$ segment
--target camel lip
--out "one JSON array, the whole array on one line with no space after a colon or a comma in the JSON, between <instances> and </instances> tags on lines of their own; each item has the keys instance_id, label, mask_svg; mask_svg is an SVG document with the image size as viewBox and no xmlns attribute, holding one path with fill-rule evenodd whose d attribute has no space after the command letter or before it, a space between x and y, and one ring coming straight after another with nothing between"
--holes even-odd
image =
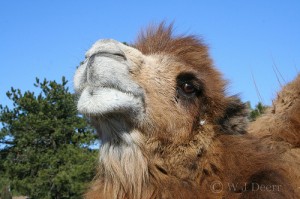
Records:
<instances>
[{"instance_id":1,"label":"camel lip","mask_svg":"<svg viewBox=\"0 0 300 199\"><path fill-rule=\"evenodd\" d=\"M136 96L137 95L132 92L123 90L123 89L116 87L118 86L112 85L106 85L108 86L103 85L99 86L90 85L86 86L83 90L85 90L86 88L91 95L97 94L97 91L105 90L109 91L109 90L122 93L128 95ZM82 94L82 93L83 92L79 93Z\"/></svg>"},{"instance_id":2,"label":"camel lip","mask_svg":"<svg viewBox=\"0 0 300 199\"><path fill-rule=\"evenodd\" d=\"M79 96L77 107L79 112L89 117L105 117L112 114L121 114L130 116L139 115L140 110L143 109L143 100L141 96L137 96L130 92L125 92L121 90L117 89L113 87L94 87L88 86L83 89Z\"/></svg>"}]
</instances>

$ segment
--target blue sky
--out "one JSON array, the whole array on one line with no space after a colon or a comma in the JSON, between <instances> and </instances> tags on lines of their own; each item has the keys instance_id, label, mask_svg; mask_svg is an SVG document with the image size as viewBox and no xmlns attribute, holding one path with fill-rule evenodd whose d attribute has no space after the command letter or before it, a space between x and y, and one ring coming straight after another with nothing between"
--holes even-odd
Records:
<instances>
[{"instance_id":1,"label":"blue sky","mask_svg":"<svg viewBox=\"0 0 300 199\"><path fill-rule=\"evenodd\" d=\"M188 0L182 1L140 1L60 0L47 1L43 0L11 1L0 1L0 54L1 66L0 89L0 104L11 105L5 94L12 86L23 90L34 90L33 84L36 77L59 81L63 75L70 81L68 86L73 87L72 78L77 65L83 60L85 51L97 40L101 38L113 38L120 41L133 42L141 28L145 27L149 24L165 20L169 22L175 21L175 33L182 33L200 35L210 47L210 53L216 66L230 82L228 92L232 94L239 93L244 101L250 101L253 105L259 101L252 78L252 73L265 104L270 104L280 87L272 68L275 63L283 78L279 79L283 84L293 79L300 70L300 0L266 0L238 1L228 0L192 1Z\"/></svg>"}]
</instances>

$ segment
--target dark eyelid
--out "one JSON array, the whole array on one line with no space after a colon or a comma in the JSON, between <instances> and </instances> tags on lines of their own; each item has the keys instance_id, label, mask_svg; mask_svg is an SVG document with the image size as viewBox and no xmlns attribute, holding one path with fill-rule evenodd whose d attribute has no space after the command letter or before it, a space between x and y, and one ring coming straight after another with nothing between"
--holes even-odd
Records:
<instances>
[{"instance_id":1,"label":"dark eyelid","mask_svg":"<svg viewBox=\"0 0 300 199\"><path fill-rule=\"evenodd\" d=\"M197 79L195 75L191 73L182 73L178 75L177 78L177 82L189 82L195 79Z\"/></svg>"},{"instance_id":2,"label":"dark eyelid","mask_svg":"<svg viewBox=\"0 0 300 199\"><path fill-rule=\"evenodd\" d=\"M180 74L177 78L177 85L182 85L186 83L193 85L197 90L201 89L202 87L202 83L194 74L190 73L184 73Z\"/></svg>"}]
</instances>

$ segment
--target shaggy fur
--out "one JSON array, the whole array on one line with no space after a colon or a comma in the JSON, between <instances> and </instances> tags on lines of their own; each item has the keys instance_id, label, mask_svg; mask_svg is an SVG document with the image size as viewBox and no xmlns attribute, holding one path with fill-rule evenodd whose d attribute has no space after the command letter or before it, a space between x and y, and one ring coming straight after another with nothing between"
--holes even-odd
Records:
<instances>
[{"instance_id":1,"label":"shaggy fur","mask_svg":"<svg viewBox=\"0 0 300 199\"><path fill-rule=\"evenodd\" d=\"M247 107L235 96L227 96L225 92L226 84L221 75L214 67L204 43L195 36L180 36L176 37L172 35L172 26L166 26L162 23L157 27L152 27L141 33L133 47L127 46L112 40L100 40L88 51L86 61L77 71L74 79L75 89L79 95L78 110L90 117L102 141L97 175L85 197L89 199L153 199L233 198L300 198L299 188L300 184L300 152L300 117L300 77L283 89L273 107L269 112L247 128ZM133 99L130 104L129 97Z\"/></svg>"}]
</instances>

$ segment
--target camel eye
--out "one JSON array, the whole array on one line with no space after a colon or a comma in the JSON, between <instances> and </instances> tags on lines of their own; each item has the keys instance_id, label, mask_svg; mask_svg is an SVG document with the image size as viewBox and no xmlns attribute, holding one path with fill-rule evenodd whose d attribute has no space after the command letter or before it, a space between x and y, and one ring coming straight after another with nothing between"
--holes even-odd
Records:
<instances>
[{"instance_id":1,"label":"camel eye","mask_svg":"<svg viewBox=\"0 0 300 199\"><path fill-rule=\"evenodd\" d=\"M181 99L192 99L195 97L199 97L203 92L203 86L202 82L198 79L197 79L195 75L191 73L183 73L178 76L177 77L176 82L177 80L177 97L178 97L182 96L183 98Z\"/></svg>"},{"instance_id":2,"label":"camel eye","mask_svg":"<svg viewBox=\"0 0 300 199\"><path fill-rule=\"evenodd\" d=\"M183 83L181 87L182 91L186 94L191 94L195 92L196 90L194 86L190 83Z\"/></svg>"}]
</instances>

